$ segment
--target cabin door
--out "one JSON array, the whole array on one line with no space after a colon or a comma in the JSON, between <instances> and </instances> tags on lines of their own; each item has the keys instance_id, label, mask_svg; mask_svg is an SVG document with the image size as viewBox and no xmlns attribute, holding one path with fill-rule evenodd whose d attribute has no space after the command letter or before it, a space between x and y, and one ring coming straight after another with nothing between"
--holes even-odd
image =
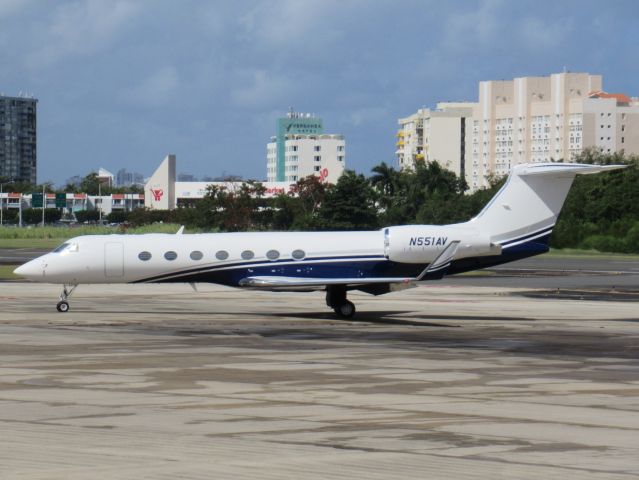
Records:
<instances>
[{"instance_id":1,"label":"cabin door","mask_svg":"<svg viewBox=\"0 0 639 480\"><path fill-rule=\"evenodd\" d=\"M118 242L109 242L105 244L104 260L105 262L105 276L108 278L122 277L124 273L124 265L123 244Z\"/></svg>"}]
</instances>

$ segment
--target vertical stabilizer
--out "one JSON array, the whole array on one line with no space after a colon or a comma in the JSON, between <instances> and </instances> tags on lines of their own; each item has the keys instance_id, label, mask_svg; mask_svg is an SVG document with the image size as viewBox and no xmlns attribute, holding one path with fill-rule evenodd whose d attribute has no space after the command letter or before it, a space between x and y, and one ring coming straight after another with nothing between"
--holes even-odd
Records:
<instances>
[{"instance_id":1,"label":"vertical stabilizer","mask_svg":"<svg viewBox=\"0 0 639 480\"><path fill-rule=\"evenodd\" d=\"M622 165L601 165L546 163L544 164L528 164L518 165L513 168L504 186L477 216L468 223L490 236L491 242L504 246L513 245L543 237L549 238L576 174L585 174L624 168Z\"/></svg>"}]
</instances>

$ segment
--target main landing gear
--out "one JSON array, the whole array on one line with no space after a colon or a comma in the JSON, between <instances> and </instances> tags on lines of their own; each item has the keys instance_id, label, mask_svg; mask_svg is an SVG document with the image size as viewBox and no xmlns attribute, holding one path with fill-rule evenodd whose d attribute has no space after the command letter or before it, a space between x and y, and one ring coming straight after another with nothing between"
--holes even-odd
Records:
<instances>
[{"instance_id":1,"label":"main landing gear","mask_svg":"<svg viewBox=\"0 0 639 480\"><path fill-rule=\"evenodd\" d=\"M342 318L352 318L356 312L355 305L351 302L347 300L347 295L346 286L337 285L339 286L329 285L326 289L326 304L333 309L338 316Z\"/></svg>"},{"instance_id":2,"label":"main landing gear","mask_svg":"<svg viewBox=\"0 0 639 480\"><path fill-rule=\"evenodd\" d=\"M57 304L56 308L57 308L58 312L64 313L68 311L70 307L67 301L68 297L70 297L73 292L77 286L77 284L73 285L66 285L66 283L63 287L63 291L60 295L60 300Z\"/></svg>"}]
</instances>

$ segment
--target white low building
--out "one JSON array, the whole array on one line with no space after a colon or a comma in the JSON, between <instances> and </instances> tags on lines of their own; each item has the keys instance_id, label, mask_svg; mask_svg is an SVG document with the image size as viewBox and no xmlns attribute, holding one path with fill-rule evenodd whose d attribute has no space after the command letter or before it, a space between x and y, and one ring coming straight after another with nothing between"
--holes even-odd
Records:
<instances>
[{"instance_id":1,"label":"white low building","mask_svg":"<svg viewBox=\"0 0 639 480\"><path fill-rule=\"evenodd\" d=\"M145 186L145 206L151 209L162 210L168 210L175 209L179 204L189 203L189 201L203 198L206 194L208 186L213 185L221 187L231 192L239 190L244 182L176 182L176 156L169 153L147 182ZM265 196L269 197L289 193L296 182L260 182L265 188Z\"/></svg>"}]
</instances>

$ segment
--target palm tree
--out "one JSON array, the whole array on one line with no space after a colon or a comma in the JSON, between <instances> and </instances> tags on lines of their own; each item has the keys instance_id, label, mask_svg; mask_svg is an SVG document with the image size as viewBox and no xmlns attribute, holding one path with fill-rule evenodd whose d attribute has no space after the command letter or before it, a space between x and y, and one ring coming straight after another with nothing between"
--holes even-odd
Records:
<instances>
[{"instance_id":1,"label":"palm tree","mask_svg":"<svg viewBox=\"0 0 639 480\"><path fill-rule=\"evenodd\" d=\"M396 181L397 173L392 166L387 165L384 161L382 163L372 168L373 175L369 178L371 183L383 196L393 196L396 189Z\"/></svg>"}]
</instances>

